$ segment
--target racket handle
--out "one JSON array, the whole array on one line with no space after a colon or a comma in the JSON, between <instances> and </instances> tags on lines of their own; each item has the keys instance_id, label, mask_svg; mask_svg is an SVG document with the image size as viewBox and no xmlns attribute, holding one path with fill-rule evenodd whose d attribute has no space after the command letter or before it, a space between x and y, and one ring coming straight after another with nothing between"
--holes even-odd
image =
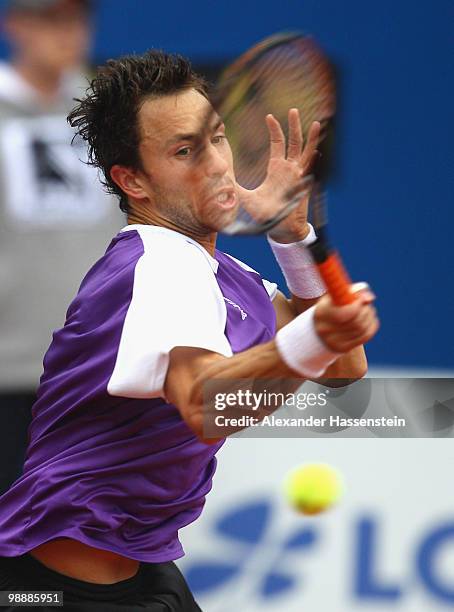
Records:
<instances>
[{"instance_id":1,"label":"racket handle","mask_svg":"<svg viewBox=\"0 0 454 612\"><path fill-rule=\"evenodd\" d=\"M352 303L356 299L354 294L351 290L351 281L342 263L340 258L336 252L331 252L325 260L317 263L318 270L334 303L340 306Z\"/></svg>"}]
</instances>

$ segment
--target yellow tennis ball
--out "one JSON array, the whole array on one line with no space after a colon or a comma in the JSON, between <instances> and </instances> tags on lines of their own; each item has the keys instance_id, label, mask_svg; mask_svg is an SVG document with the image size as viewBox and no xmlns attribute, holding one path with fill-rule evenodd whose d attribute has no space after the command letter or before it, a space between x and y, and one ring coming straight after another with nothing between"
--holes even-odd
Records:
<instances>
[{"instance_id":1,"label":"yellow tennis ball","mask_svg":"<svg viewBox=\"0 0 454 612\"><path fill-rule=\"evenodd\" d=\"M336 503L342 495L343 486L341 476L335 469L328 465L324 464L306 464L293 469L287 476L285 480L285 492L288 502L298 511L304 514L311 515L317 514L325 510Z\"/></svg>"}]
</instances>

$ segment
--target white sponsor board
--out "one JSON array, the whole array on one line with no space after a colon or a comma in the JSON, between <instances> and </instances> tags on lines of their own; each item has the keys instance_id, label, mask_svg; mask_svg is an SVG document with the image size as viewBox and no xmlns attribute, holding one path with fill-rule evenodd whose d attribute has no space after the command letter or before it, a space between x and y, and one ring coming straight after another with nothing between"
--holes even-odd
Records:
<instances>
[{"instance_id":1,"label":"white sponsor board","mask_svg":"<svg viewBox=\"0 0 454 612\"><path fill-rule=\"evenodd\" d=\"M454 445L452 439L327 439L230 439L218 454L218 471L202 517L180 533L187 555L179 564L187 576L204 612L264 612L278 610L284 612L354 612L395 610L401 612L434 612L454 609ZM333 465L343 474L346 491L337 508L318 516L309 518L297 514L288 507L282 495L282 480L289 469L306 462L323 462Z\"/></svg>"}]
</instances>

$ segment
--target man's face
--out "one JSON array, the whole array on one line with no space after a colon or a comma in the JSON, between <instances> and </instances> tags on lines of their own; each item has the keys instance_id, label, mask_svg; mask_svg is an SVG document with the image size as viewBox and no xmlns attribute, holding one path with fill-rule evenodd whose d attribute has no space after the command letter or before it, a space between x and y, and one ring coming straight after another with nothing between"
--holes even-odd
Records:
<instances>
[{"instance_id":1,"label":"man's face","mask_svg":"<svg viewBox=\"0 0 454 612\"><path fill-rule=\"evenodd\" d=\"M86 7L78 0L60 0L47 9L36 11L24 11L12 12L7 19L7 31L18 53L27 56L39 67L47 70L62 71L76 67L85 60L88 53L91 35L89 17Z\"/></svg>"},{"instance_id":2,"label":"man's face","mask_svg":"<svg viewBox=\"0 0 454 612\"><path fill-rule=\"evenodd\" d=\"M193 88L180 93L146 101L140 109L138 119L141 137L139 150L143 167L143 187L147 194L147 205L162 218L169 220L184 232L197 234L218 231L234 220L238 206L231 148L225 136L224 127L218 116L213 112L207 99Z\"/></svg>"}]
</instances>

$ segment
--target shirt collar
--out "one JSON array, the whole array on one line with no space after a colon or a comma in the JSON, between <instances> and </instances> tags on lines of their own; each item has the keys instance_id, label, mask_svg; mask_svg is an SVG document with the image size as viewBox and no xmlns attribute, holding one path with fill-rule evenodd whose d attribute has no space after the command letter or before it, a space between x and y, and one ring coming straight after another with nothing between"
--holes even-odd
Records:
<instances>
[{"instance_id":1,"label":"shirt collar","mask_svg":"<svg viewBox=\"0 0 454 612\"><path fill-rule=\"evenodd\" d=\"M193 239L179 232L160 226L140 224L130 224L121 229L120 233L133 230L138 230L156 233L166 234L180 240L183 240L192 244L198 248L204 255L208 261L214 273L217 273L219 262L211 256L205 248Z\"/></svg>"}]
</instances>

